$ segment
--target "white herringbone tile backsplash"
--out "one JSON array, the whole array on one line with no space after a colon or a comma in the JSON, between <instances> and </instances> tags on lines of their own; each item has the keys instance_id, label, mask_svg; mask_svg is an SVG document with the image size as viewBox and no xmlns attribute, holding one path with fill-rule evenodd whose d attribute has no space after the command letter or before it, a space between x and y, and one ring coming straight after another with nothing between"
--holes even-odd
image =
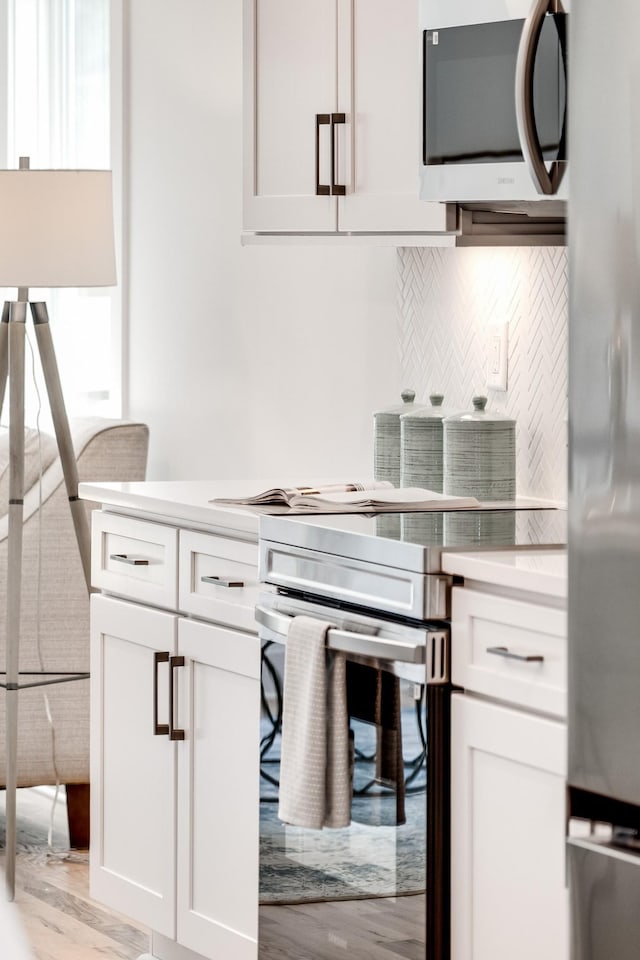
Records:
<instances>
[{"instance_id":1,"label":"white herringbone tile backsplash","mask_svg":"<svg viewBox=\"0 0 640 960\"><path fill-rule=\"evenodd\" d=\"M417 400L427 402L429 393L443 392L445 407L470 410L472 396L479 394L489 397L488 406L517 420L517 494L565 501L567 493L567 392L568 286L566 249L561 247L472 249L402 248L398 250L399 328L402 387L414 387ZM488 339L492 322L509 322L508 391L487 390Z\"/></svg>"}]
</instances>

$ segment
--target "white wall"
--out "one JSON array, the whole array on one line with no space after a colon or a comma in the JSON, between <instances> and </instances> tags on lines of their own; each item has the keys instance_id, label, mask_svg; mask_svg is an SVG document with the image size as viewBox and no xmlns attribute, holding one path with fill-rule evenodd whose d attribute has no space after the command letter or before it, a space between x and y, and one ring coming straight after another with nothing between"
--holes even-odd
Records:
<instances>
[{"instance_id":1,"label":"white wall","mask_svg":"<svg viewBox=\"0 0 640 960\"><path fill-rule=\"evenodd\" d=\"M371 473L372 411L394 401L399 391L399 355L396 322L396 252L391 248L349 247L241 247L242 109L241 0L128 0L125 11L125 159L129 196L128 324L129 368L125 373L125 415L148 421L151 431L149 479L210 478L228 479L286 475L304 480L346 472Z\"/></svg>"}]
</instances>

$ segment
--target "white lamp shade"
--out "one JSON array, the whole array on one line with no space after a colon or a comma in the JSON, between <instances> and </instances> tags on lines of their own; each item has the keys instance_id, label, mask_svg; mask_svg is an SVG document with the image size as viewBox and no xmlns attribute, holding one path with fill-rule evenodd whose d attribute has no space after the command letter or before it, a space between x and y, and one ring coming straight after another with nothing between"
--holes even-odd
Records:
<instances>
[{"instance_id":1,"label":"white lamp shade","mask_svg":"<svg viewBox=\"0 0 640 960\"><path fill-rule=\"evenodd\" d=\"M109 286L116 284L111 172L94 170L25 170L0 170L0 287L58 287Z\"/></svg>"}]
</instances>

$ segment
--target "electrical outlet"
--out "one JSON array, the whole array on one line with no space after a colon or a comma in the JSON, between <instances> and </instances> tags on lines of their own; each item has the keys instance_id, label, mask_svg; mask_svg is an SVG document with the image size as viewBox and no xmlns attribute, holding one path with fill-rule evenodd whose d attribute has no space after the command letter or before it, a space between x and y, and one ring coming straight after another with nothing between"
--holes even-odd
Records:
<instances>
[{"instance_id":1,"label":"electrical outlet","mask_svg":"<svg viewBox=\"0 0 640 960\"><path fill-rule=\"evenodd\" d=\"M487 388L495 390L506 391L508 378L508 323L500 323L489 326L488 344L487 353L488 367Z\"/></svg>"}]
</instances>

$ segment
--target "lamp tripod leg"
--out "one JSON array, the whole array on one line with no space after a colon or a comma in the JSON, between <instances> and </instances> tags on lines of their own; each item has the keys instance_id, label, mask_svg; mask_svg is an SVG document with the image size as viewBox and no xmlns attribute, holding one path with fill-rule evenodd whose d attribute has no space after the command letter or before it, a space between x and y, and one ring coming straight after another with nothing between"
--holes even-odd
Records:
<instances>
[{"instance_id":1,"label":"lamp tripod leg","mask_svg":"<svg viewBox=\"0 0 640 960\"><path fill-rule=\"evenodd\" d=\"M78 497L78 469L68 420L66 411L50 328L46 303L39 302L30 304L33 319L36 338L58 446L75 533L88 591L91 587L90 562L90 528L85 506Z\"/></svg>"},{"instance_id":2,"label":"lamp tripod leg","mask_svg":"<svg viewBox=\"0 0 640 960\"><path fill-rule=\"evenodd\" d=\"M0 322L0 416L2 413L7 379L8 377L8 356L9 334L9 315L10 307L9 302L5 301Z\"/></svg>"},{"instance_id":3,"label":"lamp tripod leg","mask_svg":"<svg viewBox=\"0 0 640 960\"><path fill-rule=\"evenodd\" d=\"M23 530L24 464L24 403L26 302L18 301L9 305L8 330L9 401L10 409L9 443L10 447L9 470L9 495L6 636L6 879L9 900L13 900L15 896L16 820L18 692Z\"/></svg>"}]
</instances>

